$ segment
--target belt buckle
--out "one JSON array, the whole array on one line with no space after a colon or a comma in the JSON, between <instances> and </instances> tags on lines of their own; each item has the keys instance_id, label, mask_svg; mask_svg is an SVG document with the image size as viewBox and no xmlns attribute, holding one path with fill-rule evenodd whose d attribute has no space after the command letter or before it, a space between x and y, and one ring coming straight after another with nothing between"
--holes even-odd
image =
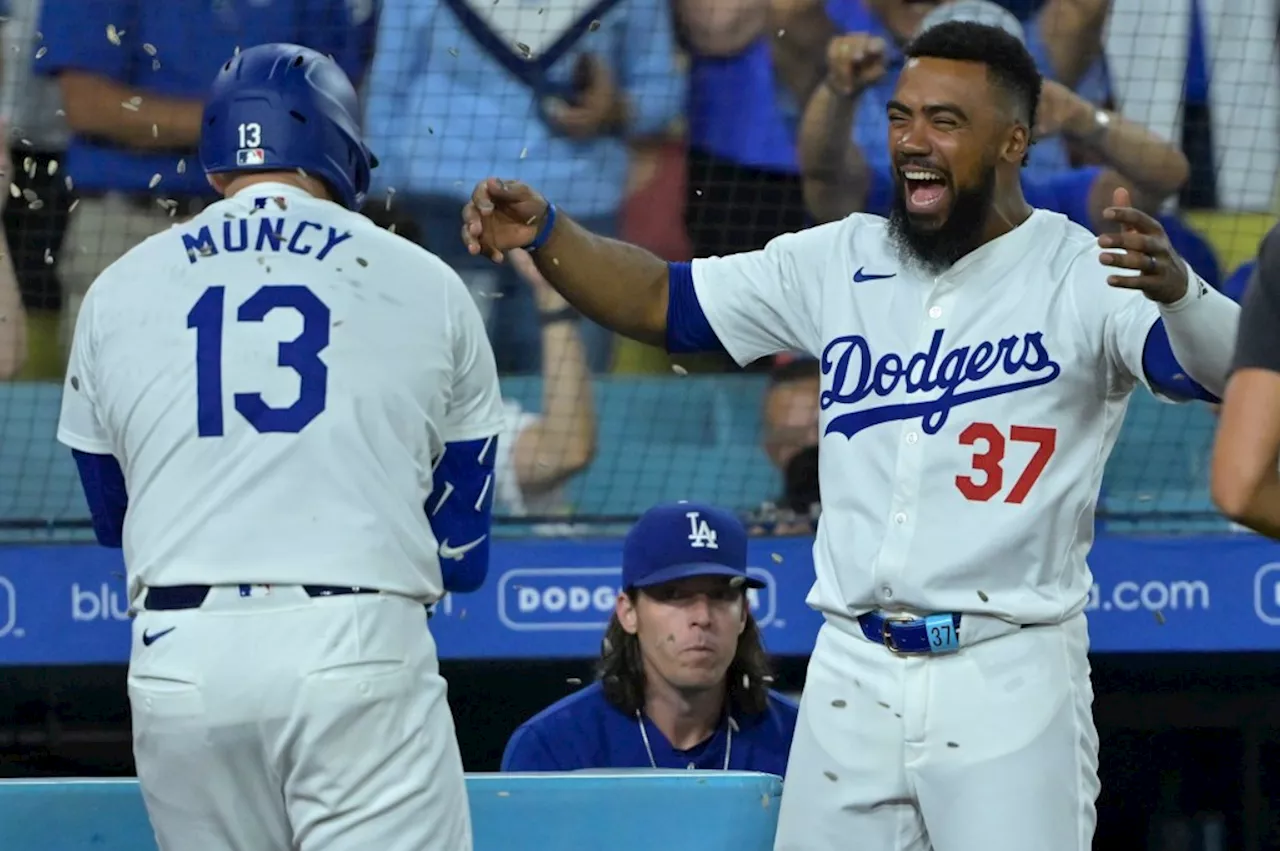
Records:
<instances>
[{"instance_id":1,"label":"belt buckle","mask_svg":"<svg viewBox=\"0 0 1280 851\"><path fill-rule=\"evenodd\" d=\"M908 615L883 615L881 635L883 643L887 649L896 654L903 654L907 653L896 646L893 641L891 628L893 623L912 623L918 619Z\"/></svg>"}]
</instances>

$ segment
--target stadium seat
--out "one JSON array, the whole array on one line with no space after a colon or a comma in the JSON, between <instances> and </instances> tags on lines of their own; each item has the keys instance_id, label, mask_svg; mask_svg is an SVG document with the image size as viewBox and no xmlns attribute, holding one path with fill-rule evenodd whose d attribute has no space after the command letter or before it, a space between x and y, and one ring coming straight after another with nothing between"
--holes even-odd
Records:
<instances>
[{"instance_id":1,"label":"stadium seat","mask_svg":"<svg viewBox=\"0 0 1280 851\"><path fill-rule=\"evenodd\" d=\"M759 375L605 376L594 383L600 438L595 462L566 488L575 513L618 518L637 515L656 502L674 499L707 500L738 509L753 509L776 495L779 477L760 449L760 410L767 379ZM1105 474L1100 512L1109 532L1217 531L1231 528L1212 506L1208 494L1208 462L1215 420L1203 405L1169 405L1140 390L1133 397L1125 423ZM61 390L55 383L0 384L0 541L49 538L48 524L58 521L88 521L88 513L71 458L54 437ZM505 378L502 392L532 412L540 409L542 382L537 376ZM72 539L92 539L87 528L69 534Z\"/></svg>"},{"instance_id":2,"label":"stadium seat","mask_svg":"<svg viewBox=\"0 0 1280 851\"><path fill-rule=\"evenodd\" d=\"M466 777L476 851L576 851L607 848L611 851L771 851L781 793L780 777L746 772L661 772L645 771L581 772L558 774L471 774ZM156 846L136 781L131 780L0 781L0 847L7 851L154 851Z\"/></svg>"},{"instance_id":3,"label":"stadium seat","mask_svg":"<svg viewBox=\"0 0 1280 851\"><path fill-rule=\"evenodd\" d=\"M70 453L56 441L55 433L61 401L61 385L41 382L0 383L0 525L10 526L31 521L38 523L64 519L88 519L88 512Z\"/></svg>"},{"instance_id":4,"label":"stadium seat","mask_svg":"<svg viewBox=\"0 0 1280 851\"><path fill-rule=\"evenodd\" d=\"M1205 405L1197 403L1182 405L1167 404L1141 388L1133 394L1120 436L1105 471L1100 509L1108 532L1205 532L1228 531L1231 524L1218 513L1209 496L1209 464L1216 419Z\"/></svg>"},{"instance_id":5,"label":"stadium seat","mask_svg":"<svg viewBox=\"0 0 1280 851\"><path fill-rule=\"evenodd\" d=\"M722 502L737 508L753 508L776 491L777 476L760 449L759 415L765 378L756 375L675 377L667 376L605 377L595 383L595 398L599 427L599 449L593 466L569 487L569 498L580 513L609 516L632 516L662 500L686 498ZM0 526L36 526L56 521L87 521L88 513L70 455L54 436L60 401L61 385L42 383L19 383L0 387ZM540 377L509 377L502 382L504 395L517 401L527 410L540 411L542 386ZM0 528L0 541L13 535Z\"/></svg>"},{"instance_id":6,"label":"stadium seat","mask_svg":"<svg viewBox=\"0 0 1280 851\"><path fill-rule=\"evenodd\" d=\"M673 377L669 376L605 377L594 383L599 433L596 461L566 489L576 512L611 517L636 515L658 502L674 499L706 500L737 508L754 508L777 491L778 477L760 448L760 409L766 380L758 375ZM503 392L529 410L539 410L542 381L537 377L504 379Z\"/></svg>"}]
</instances>

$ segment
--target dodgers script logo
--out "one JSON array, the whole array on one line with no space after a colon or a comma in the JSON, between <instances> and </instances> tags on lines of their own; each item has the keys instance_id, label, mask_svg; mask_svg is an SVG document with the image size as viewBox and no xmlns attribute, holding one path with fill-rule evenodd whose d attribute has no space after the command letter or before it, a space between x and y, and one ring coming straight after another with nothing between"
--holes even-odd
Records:
<instances>
[{"instance_id":1,"label":"dodgers script logo","mask_svg":"<svg viewBox=\"0 0 1280 851\"><path fill-rule=\"evenodd\" d=\"M953 408L984 399L1013 393L1049 383L1058 377L1062 369L1045 348L1041 331L1003 338L996 343L984 341L974 347L964 346L942 353L943 328L935 331L928 351L915 353L906 359L893 352L874 360L868 340L858 334L834 338L823 350L821 364L823 375L831 375L830 389L821 392L820 404L823 411L836 404L858 404L874 396L883 399L903 388L909 396L928 395L927 399L894 404L873 405L832 418L824 433L850 436L880 423L921 418L924 433L934 435L944 426ZM963 388L996 372L998 367L1002 374L982 387Z\"/></svg>"}]
</instances>

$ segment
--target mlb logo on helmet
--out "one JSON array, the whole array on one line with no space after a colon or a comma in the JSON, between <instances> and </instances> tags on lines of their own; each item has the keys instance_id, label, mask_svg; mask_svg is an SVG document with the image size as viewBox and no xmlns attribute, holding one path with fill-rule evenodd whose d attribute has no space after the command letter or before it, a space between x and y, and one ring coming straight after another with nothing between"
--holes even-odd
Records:
<instances>
[{"instance_id":1,"label":"mlb logo on helmet","mask_svg":"<svg viewBox=\"0 0 1280 851\"><path fill-rule=\"evenodd\" d=\"M258 148L252 149L241 149L237 151L237 166L252 166L263 165L265 162L265 153L263 149Z\"/></svg>"}]
</instances>

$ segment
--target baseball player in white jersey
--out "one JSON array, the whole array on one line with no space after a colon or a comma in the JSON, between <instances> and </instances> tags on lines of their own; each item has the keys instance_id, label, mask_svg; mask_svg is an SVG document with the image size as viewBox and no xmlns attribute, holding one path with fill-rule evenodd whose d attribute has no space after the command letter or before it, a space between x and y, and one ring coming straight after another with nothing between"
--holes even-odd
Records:
<instances>
[{"instance_id":1,"label":"baseball player in white jersey","mask_svg":"<svg viewBox=\"0 0 1280 851\"><path fill-rule=\"evenodd\" d=\"M447 590L475 590L487 568L494 442L504 423L494 360L477 308L458 276L436 257L358 216L374 162L358 133L356 92L334 61L300 46L274 44L246 49L230 60L213 84L205 112L200 157L222 199L195 218L145 241L104 271L88 292L76 329L58 435L75 452L100 542L124 548L130 602L136 611L128 682L138 776L161 851L263 851L267 849L466 851L472 844L462 763L425 609Z\"/></svg>"},{"instance_id":2,"label":"baseball player in white jersey","mask_svg":"<svg viewBox=\"0 0 1280 851\"><path fill-rule=\"evenodd\" d=\"M821 464L823 511L814 548L817 577L808 601L826 617L811 659L784 790L776 848L791 851L1086 851L1096 823L1098 737L1092 719L1085 606L1092 579L1087 564L1100 479L1132 391L1141 384L1170 399L1220 394L1229 367L1238 308L1201 282L1172 250L1160 226L1119 197L1109 215L1120 228L1101 237L1024 202L1018 172L1031 140L1040 83L1033 61L1017 39L994 27L952 21L928 30L911 45L888 115L899 197L889 220L863 214L775 239L762 251L669 265L641 249L587 233L527 186L487 179L463 211L462 237L472 252L501 260L508 249L528 248L549 281L586 315L622 333L678 352L724 347L741 365L780 351L800 350L821 357ZM867 57L849 57L858 74Z\"/></svg>"}]
</instances>

